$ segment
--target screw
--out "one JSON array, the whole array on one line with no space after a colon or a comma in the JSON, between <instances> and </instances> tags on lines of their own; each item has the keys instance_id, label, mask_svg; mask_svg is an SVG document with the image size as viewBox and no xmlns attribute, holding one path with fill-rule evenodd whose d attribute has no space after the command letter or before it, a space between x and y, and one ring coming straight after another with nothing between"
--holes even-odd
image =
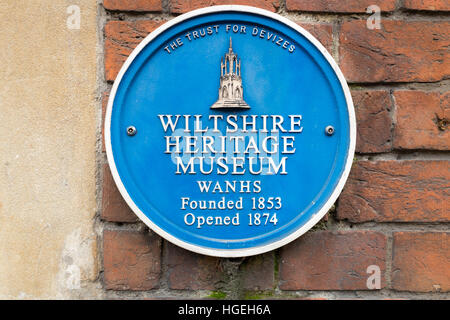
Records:
<instances>
[{"instance_id":1,"label":"screw","mask_svg":"<svg viewBox=\"0 0 450 320\"><path fill-rule=\"evenodd\" d=\"M126 131L127 131L127 135L129 136L133 136L137 133L137 129L133 126L129 126Z\"/></svg>"},{"instance_id":2,"label":"screw","mask_svg":"<svg viewBox=\"0 0 450 320\"><path fill-rule=\"evenodd\" d=\"M335 130L333 126L330 125L325 128L325 133L330 136L333 135Z\"/></svg>"},{"instance_id":3,"label":"screw","mask_svg":"<svg viewBox=\"0 0 450 320\"><path fill-rule=\"evenodd\" d=\"M437 122L439 130L444 131L445 131L448 124L448 120L444 118L443 119L439 119L438 117L438 122Z\"/></svg>"}]
</instances>

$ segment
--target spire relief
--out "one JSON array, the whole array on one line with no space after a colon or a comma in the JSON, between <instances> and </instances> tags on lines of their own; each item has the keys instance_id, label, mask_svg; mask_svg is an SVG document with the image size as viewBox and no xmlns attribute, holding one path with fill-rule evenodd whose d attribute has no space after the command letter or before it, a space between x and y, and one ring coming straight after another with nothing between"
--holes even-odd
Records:
<instances>
[{"instance_id":1,"label":"spire relief","mask_svg":"<svg viewBox=\"0 0 450 320\"><path fill-rule=\"evenodd\" d=\"M221 73L219 91L218 93L219 97L217 101L211 106L211 109L234 108L249 109L250 107L243 99L243 90L241 74L241 62L236 53L233 52L232 45L232 39L230 36L229 50L221 60Z\"/></svg>"}]
</instances>

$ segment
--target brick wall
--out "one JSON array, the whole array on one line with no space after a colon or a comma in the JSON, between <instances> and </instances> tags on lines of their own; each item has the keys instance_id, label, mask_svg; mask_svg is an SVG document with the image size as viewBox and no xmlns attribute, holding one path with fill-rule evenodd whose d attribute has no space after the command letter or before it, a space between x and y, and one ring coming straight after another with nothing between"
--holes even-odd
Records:
<instances>
[{"instance_id":1,"label":"brick wall","mask_svg":"<svg viewBox=\"0 0 450 320\"><path fill-rule=\"evenodd\" d=\"M322 1L300 0L104 0L100 9L102 21L104 77L99 86L104 89L103 104L105 108L110 88L122 64L133 49L152 30L179 14L201 7L222 4L240 4L251 5L276 12L302 25L323 43L339 64L351 88L356 111L358 129L356 157L348 182L333 211L321 222L305 235L283 248L258 256L236 259L214 258L193 253L177 247L160 238L139 221L123 201L114 184L102 149L99 179L102 186L100 197L103 234L103 285L107 298L256 298L260 297L337 299L342 298L448 298L450 293L450 165L450 130L450 4L448 0L338 0ZM381 7L381 29L369 29L365 24L370 15L365 12L370 4ZM367 267L376 265L381 273L380 288L367 287L367 280L373 273Z\"/></svg>"}]
</instances>

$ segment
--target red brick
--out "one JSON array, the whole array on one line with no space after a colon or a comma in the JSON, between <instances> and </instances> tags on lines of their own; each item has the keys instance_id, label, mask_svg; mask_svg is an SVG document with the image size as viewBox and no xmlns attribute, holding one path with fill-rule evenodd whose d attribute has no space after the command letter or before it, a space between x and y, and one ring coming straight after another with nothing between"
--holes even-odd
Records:
<instances>
[{"instance_id":1,"label":"red brick","mask_svg":"<svg viewBox=\"0 0 450 320\"><path fill-rule=\"evenodd\" d=\"M301 22L303 23L297 23L309 32L316 38L317 38L321 43L330 53L332 52L333 44L333 39L332 37L333 29L331 24L317 23L305 23Z\"/></svg>"},{"instance_id":2,"label":"red brick","mask_svg":"<svg viewBox=\"0 0 450 320\"><path fill-rule=\"evenodd\" d=\"M427 82L443 80L450 77L450 22L422 21L402 21L382 20L380 29L369 30L366 26L366 21L359 20L343 22L340 33L340 43L339 52L341 69L349 82Z\"/></svg>"},{"instance_id":3,"label":"red brick","mask_svg":"<svg viewBox=\"0 0 450 320\"><path fill-rule=\"evenodd\" d=\"M384 90L375 90L371 91L353 90L352 95L356 113L357 125L357 131L356 152L365 153L377 153L390 151L392 148L392 137L391 130L392 122L390 114L390 110L392 110L392 105L389 92Z\"/></svg>"},{"instance_id":4,"label":"red brick","mask_svg":"<svg viewBox=\"0 0 450 320\"><path fill-rule=\"evenodd\" d=\"M224 277L221 269L220 258L197 254L168 243L167 250L167 260L166 264L168 268L169 279L169 288L174 289L201 290L215 290Z\"/></svg>"},{"instance_id":5,"label":"red brick","mask_svg":"<svg viewBox=\"0 0 450 320\"><path fill-rule=\"evenodd\" d=\"M450 11L450 1L448 0L404 0L403 5L404 8L414 10L436 11Z\"/></svg>"},{"instance_id":6,"label":"red brick","mask_svg":"<svg viewBox=\"0 0 450 320\"><path fill-rule=\"evenodd\" d=\"M110 171L109 167L106 163L103 167L103 187L101 219L112 222L134 222L138 220L137 216L134 214L125 201L117 188Z\"/></svg>"},{"instance_id":7,"label":"red brick","mask_svg":"<svg viewBox=\"0 0 450 320\"><path fill-rule=\"evenodd\" d=\"M162 0L104 0L103 6L108 10L125 11L150 12L162 11Z\"/></svg>"},{"instance_id":8,"label":"red brick","mask_svg":"<svg viewBox=\"0 0 450 320\"><path fill-rule=\"evenodd\" d=\"M105 29L105 76L107 81L114 81L119 71L126 59L137 45L152 31L165 22L165 21L142 20L140 21L111 21L106 24Z\"/></svg>"},{"instance_id":9,"label":"red brick","mask_svg":"<svg viewBox=\"0 0 450 320\"><path fill-rule=\"evenodd\" d=\"M257 291L271 290L274 286L274 256L272 252L264 254L250 257L244 262L240 268L241 282L243 289Z\"/></svg>"},{"instance_id":10,"label":"red brick","mask_svg":"<svg viewBox=\"0 0 450 320\"><path fill-rule=\"evenodd\" d=\"M394 234L393 248L392 287L397 290L406 291L429 292L435 291L446 292L450 292L450 234L445 232L437 232L433 233L425 232L399 232Z\"/></svg>"},{"instance_id":11,"label":"red brick","mask_svg":"<svg viewBox=\"0 0 450 320\"><path fill-rule=\"evenodd\" d=\"M450 173L448 161L411 161L359 161L353 165L348 181L339 199L337 210L337 219L347 219L352 222L364 222L368 221L385 222L450 222Z\"/></svg>"},{"instance_id":12,"label":"red brick","mask_svg":"<svg viewBox=\"0 0 450 320\"><path fill-rule=\"evenodd\" d=\"M105 230L103 236L104 270L104 281L107 289L122 290L150 290L158 287L159 283L161 267L161 239L155 234L146 234L135 231L115 231Z\"/></svg>"},{"instance_id":13,"label":"red brick","mask_svg":"<svg viewBox=\"0 0 450 320\"><path fill-rule=\"evenodd\" d=\"M275 0L169 0L170 4L171 12L176 13L184 13L195 9L217 5L228 5L228 4L253 6L275 12L279 6L279 1Z\"/></svg>"},{"instance_id":14,"label":"red brick","mask_svg":"<svg viewBox=\"0 0 450 320\"><path fill-rule=\"evenodd\" d=\"M441 94L437 92L409 91L398 91L394 93L396 109L396 122L394 134L394 147L402 149L422 149L445 150L450 150L450 133L448 125L450 121L450 93L445 94Z\"/></svg>"},{"instance_id":15,"label":"red brick","mask_svg":"<svg viewBox=\"0 0 450 320\"><path fill-rule=\"evenodd\" d=\"M386 248L386 236L380 233L368 231L318 231L308 233L292 243L282 248L280 270L280 289L285 290L367 290L367 279L372 275L367 273L367 268L372 265L379 265L381 272L381 288L386 284L384 280Z\"/></svg>"},{"instance_id":16,"label":"red brick","mask_svg":"<svg viewBox=\"0 0 450 320\"><path fill-rule=\"evenodd\" d=\"M286 6L287 10L292 11L301 11L324 12L345 12L355 13L366 12L367 7L371 5L376 5L380 7L381 11L391 11L395 10L395 0L348 0L344 1L340 0L314 0L316 1L308 0L286 0Z\"/></svg>"}]
</instances>

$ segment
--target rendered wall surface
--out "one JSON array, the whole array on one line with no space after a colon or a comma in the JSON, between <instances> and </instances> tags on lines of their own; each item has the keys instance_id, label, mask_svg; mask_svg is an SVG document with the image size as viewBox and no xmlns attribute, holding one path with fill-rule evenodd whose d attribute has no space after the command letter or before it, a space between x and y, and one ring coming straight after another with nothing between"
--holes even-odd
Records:
<instances>
[{"instance_id":1,"label":"rendered wall surface","mask_svg":"<svg viewBox=\"0 0 450 320\"><path fill-rule=\"evenodd\" d=\"M37 1L21 0L2 0L0 6L0 124L0 298L8 299L63 298L86 298L99 296L94 280L98 277L96 235L94 231L94 219L96 211L96 148L97 114L96 109L97 71L96 58L97 36L97 4L91 0L68 1L42 0ZM74 3L81 9L80 29L68 29L67 20L71 15L66 9Z\"/></svg>"}]
</instances>

